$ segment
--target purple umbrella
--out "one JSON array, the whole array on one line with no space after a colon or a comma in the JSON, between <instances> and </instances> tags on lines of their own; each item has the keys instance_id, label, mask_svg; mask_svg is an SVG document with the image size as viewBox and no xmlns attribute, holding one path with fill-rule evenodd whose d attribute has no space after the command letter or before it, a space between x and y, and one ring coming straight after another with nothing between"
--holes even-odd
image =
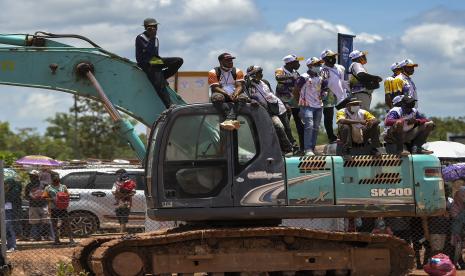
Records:
<instances>
[{"instance_id":1,"label":"purple umbrella","mask_svg":"<svg viewBox=\"0 0 465 276\"><path fill-rule=\"evenodd\" d=\"M17 160L15 163L19 165L26 166L31 166L50 167L56 167L61 165L62 164L58 161L46 156L38 155L28 155L30 156L25 156Z\"/></svg>"}]
</instances>

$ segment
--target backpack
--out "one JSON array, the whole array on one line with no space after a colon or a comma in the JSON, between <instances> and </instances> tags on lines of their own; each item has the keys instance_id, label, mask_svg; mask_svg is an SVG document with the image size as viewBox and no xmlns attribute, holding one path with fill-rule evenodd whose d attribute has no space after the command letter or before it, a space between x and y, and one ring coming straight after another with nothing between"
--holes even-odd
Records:
<instances>
[{"instance_id":1,"label":"backpack","mask_svg":"<svg viewBox=\"0 0 465 276\"><path fill-rule=\"evenodd\" d=\"M219 83L220 80L221 74L221 72L222 72L220 68L221 67L215 67L214 69ZM234 80L236 80L237 76L236 67L234 67L231 69L231 73Z\"/></svg>"},{"instance_id":2,"label":"backpack","mask_svg":"<svg viewBox=\"0 0 465 276\"><path fill-rule=\"evenodd\" d=\"M129 179L129 180L124 181L121 185L119 189L124 192L131 192L136 189L136 184L134 180Z\"/></svg>"},{"instance_id":3,"label":"backpack","mask_svg":"<svg viewBox=\"0 0 465 276\"><path fill-rule=\"evenodd\" d=\"M68 208L70 202L70 198L68 193L64 192L57 192L56 196L55 205L57 209L64 210Z\"/></svg>"}]
</instances>

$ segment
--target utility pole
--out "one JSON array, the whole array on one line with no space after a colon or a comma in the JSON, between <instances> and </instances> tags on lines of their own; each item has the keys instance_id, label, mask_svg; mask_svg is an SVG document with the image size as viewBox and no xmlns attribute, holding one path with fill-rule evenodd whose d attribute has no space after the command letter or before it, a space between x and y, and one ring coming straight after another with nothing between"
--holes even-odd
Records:
<instances>
[{"instance_id":1,"label":"utility pole","mask_svg":"<svg viewBox=\"0 0 465 276\"><path fill-rule=\"evenodd\" d=\"M74 96L74 134L73 141L74 155L76 159L80 159L80 155L78 141L78 117L77 102L78 96L76 93Z\"/></svg>"}]
</instances>

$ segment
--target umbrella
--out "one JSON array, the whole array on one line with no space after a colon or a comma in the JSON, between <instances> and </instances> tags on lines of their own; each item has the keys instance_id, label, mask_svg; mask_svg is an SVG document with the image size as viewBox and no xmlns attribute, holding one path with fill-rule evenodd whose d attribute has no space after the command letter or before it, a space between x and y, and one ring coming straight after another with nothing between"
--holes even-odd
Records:
<instances>
[{"instance_id":1,"label":"umbrella","mask_svg":"<svg viewBox=\"0 0 465 276\"><path fill-rule=\"evenodd\" d=\"M445 167L442 169L443 179L448 182L452 182L459 179L465 179L465 163L456 163L458 164L453 164Z\"/></svg>"},{"instance_id":2,"label":"umbrella","mask_svg":"<svg viewBox=\"0 0 465 276\"><path fill-rule=\"evenodd\" d=\"M429 142L424 144L423 147L428 150L435 152L432 154L440 158L465 158L465 144L449 141L436 141L434 142Z\"/></svg>"},{"instance_id":3,"label":"umbrella","mask_svg":"<svg viewBox=\"0 0 465 276\"><path fill-rule=\"evenodd\" d=\"M33 166L42 167L56 167L61 165L61 162L58 161L46 156L38 155L28 155L30 156L25 156L17 160L15 163L19 165L26 166L30 166L35 167Z\"/></svg>"},{"instance_id":4,"label":"umbrella","mask_svg":"<svg viewBox=\"0 0 465 276\"><path fill-rule=\"evenodd\" d=\"M8 168L4 168L3 171L4 176L4 180L10 179L14 179L17 180L19 176L18 175L16 171L12 169Z\"/></svg>"}]
</instances>

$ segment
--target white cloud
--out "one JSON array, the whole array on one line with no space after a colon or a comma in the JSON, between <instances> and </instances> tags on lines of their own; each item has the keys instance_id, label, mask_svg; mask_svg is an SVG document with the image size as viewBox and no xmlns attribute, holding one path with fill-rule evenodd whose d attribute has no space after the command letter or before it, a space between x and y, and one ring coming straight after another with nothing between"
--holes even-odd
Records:
<instances>
[{"instance_id":1,"label":"white cloud","mask_svg":"<svg viewBox=\"0 0 465 276\"><path fill-rule=\"evenodd\" d=\"M465 36L465 27L461 26L454 26L446 24L425 24L409 28L401 38L401 40L405 47L411 51L419 54L428 55L438 61L445 58L449 60L453 63L459 63L462 65L465 60L465 43L463 39Z\"/></svg>"},{"instance_id":2,"label":"white cloud","mask_svg":"<svg viewBox=\"0 0 465 276\"><path fill-rule=\"evenodd\" d=\"M358 42L362 43L371 44L382 41L383 39L381 36L376 34L361 33L356 36L355 41Z\"/></svg>"}]
</instances>

